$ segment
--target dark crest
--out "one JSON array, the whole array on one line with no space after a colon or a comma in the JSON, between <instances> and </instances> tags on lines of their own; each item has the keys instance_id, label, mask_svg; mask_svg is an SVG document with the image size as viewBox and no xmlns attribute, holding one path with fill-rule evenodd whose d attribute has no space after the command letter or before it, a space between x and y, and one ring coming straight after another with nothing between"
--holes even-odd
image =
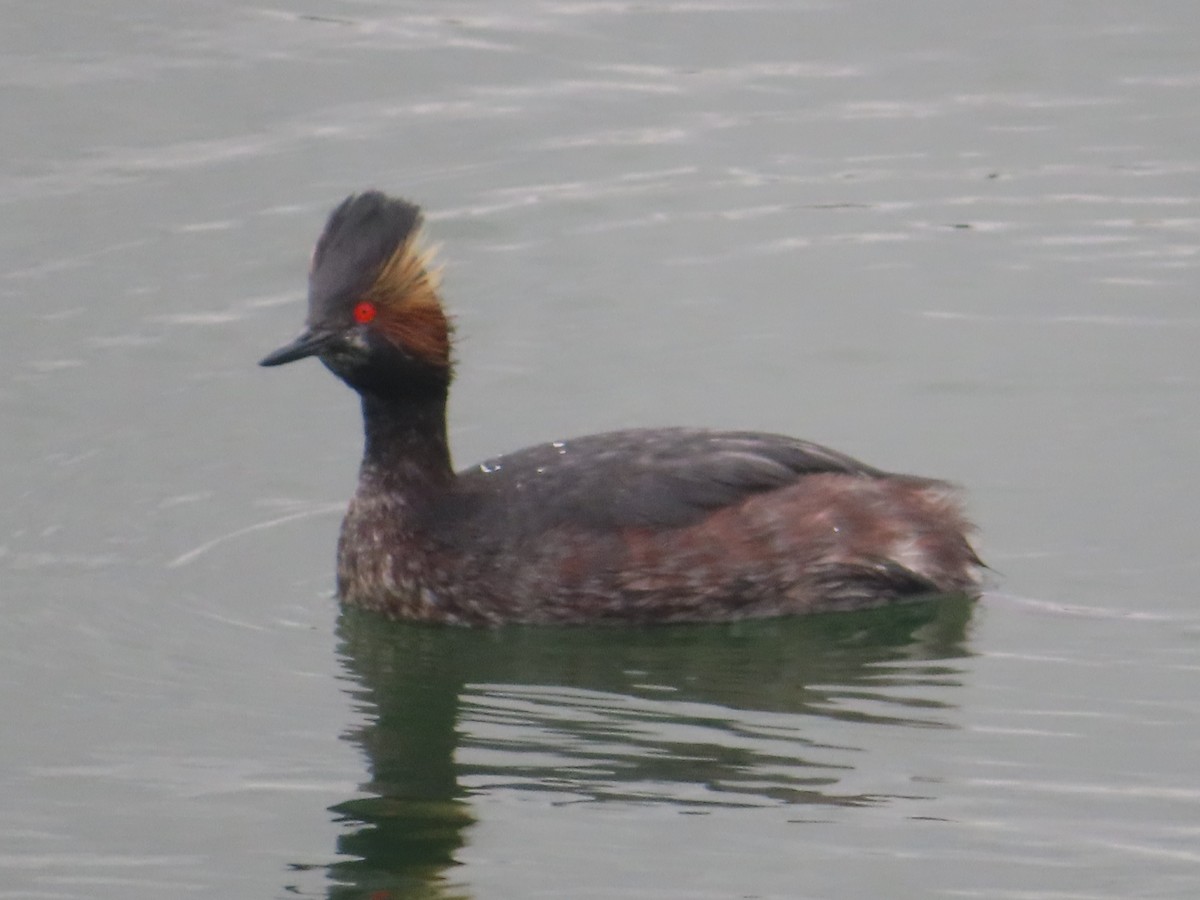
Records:
<instances>
[{"instance_id":1,"label":"dark crest","mask_svg":"<svg viewBox=\"0 0 1200 900\"><path fill-rule=\"evenodd\" d=\"M420 208L403 200L391 198L376 190L348 196L331 214L314 250L310 274L311 295L316 302L348 301L363 295L400 248L409 245L419 230L422 218Z\"/></svg>"}]
</instances>

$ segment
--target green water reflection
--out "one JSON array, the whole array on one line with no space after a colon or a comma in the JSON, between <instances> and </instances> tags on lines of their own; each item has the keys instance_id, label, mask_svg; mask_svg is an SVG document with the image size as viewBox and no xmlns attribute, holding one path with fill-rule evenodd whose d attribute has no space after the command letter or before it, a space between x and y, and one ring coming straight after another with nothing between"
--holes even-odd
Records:
<instances>
[{"instance_id":1,"label":"green water reflection","mask_svg":"<svg viewBox=\"0 0 1200 900\"><path fill-rule=\"evenodd\" d=\"M731 625L658 628L507 628L493 631L433 628L386 621L368 613L347 609L339 621L340 653L363 723L344 736L364 753L369 772L362 796L332 807L347 829L336 850L348 859L329 867L331 898L461 897L451 872L473 822L471 797L497 791L542 791L549 802L670 803L683 810L771 804L864 805L888 800L839 787L859 749L815 736L822 721L923 728L948 727L946 692L957 684L956 658L965 657L972 604L963 598L941 598L924 603L861 613L749 622Z\"/></svg>"}]
</instances>

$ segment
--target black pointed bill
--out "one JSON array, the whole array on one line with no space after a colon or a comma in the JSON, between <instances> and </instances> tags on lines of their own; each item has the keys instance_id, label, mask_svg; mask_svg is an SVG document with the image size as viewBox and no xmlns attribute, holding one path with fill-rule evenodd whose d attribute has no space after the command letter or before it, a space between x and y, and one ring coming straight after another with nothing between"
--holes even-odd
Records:
<instances>
[{"instance_id":1,"label":"black pointed bill","mask_svg":"<svg viewBox=\"0 0 1200 900\"><path fill-rule=\"evenodd\" d=\"M293 341L269 354L260 361L259 365L268 367L281 365L318 354L334 340L335 334L307 331Z\"/></svg>"}]
</instances>

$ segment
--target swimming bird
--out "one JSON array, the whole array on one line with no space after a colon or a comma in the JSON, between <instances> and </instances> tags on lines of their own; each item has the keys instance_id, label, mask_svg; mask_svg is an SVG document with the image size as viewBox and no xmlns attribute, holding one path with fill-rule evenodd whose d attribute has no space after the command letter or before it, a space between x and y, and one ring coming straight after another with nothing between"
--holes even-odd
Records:
<instances>
[{"instance_id":1,"label":"swimming bird","mask_svg":"<svg viewBox=\"0 0 1200 900\"><path fill-rule=\"evenodd\" d=\"M939 593L976 593L983 565L967 539L971 531L954 487L943 481L882 471L815 443L773 434L681 428L626 429L537 445L454 472L447 439L446 408L452 378L451 325L440 295L438 271L420 239L422 211L412 202L369 191L349 196L331 212L311 259L307 328L298 338L260 361L270 367L313 356L360 395L365 438L358 486L342 524L337 553L337 590L341 601L399 618L453 624L724 621L755 617L862 609Z\"/></svg>"}]
</instances>

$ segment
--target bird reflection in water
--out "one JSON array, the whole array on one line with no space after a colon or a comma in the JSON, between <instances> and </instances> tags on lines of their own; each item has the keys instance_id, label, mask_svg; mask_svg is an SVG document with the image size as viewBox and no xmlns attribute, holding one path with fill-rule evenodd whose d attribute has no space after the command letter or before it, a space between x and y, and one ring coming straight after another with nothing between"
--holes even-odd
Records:
<instances>
[{"instance_id":1,"label":"bird reflection in water","mask_svg":"<svg viewBox=\"0 0 1200 900\"><path fill-rule=\"evenodd\" d=\"M858 613L651 629L612 627L553 629L515 626L493 630L443 629L386 620L348 607L339 620L340 654L362 722L344 736L365 755L369 775L360 796L331 808L346 828L336 847L343 860L328 867L329 898L386 900L414 897L458 898L470 895L452 876L458 851L467 843L474 795L519 791L543 791L548 804L579 802L666 803L688 813L718 808L792 804L819 818L819 809L886 803L893 797L853 790L857 770L873 758L862 751L882 738L855 729L953 727L951 695L962 673L953 660L968 655L967 638L973 603L960 596Z\"/></svg>"}]
</instances>

